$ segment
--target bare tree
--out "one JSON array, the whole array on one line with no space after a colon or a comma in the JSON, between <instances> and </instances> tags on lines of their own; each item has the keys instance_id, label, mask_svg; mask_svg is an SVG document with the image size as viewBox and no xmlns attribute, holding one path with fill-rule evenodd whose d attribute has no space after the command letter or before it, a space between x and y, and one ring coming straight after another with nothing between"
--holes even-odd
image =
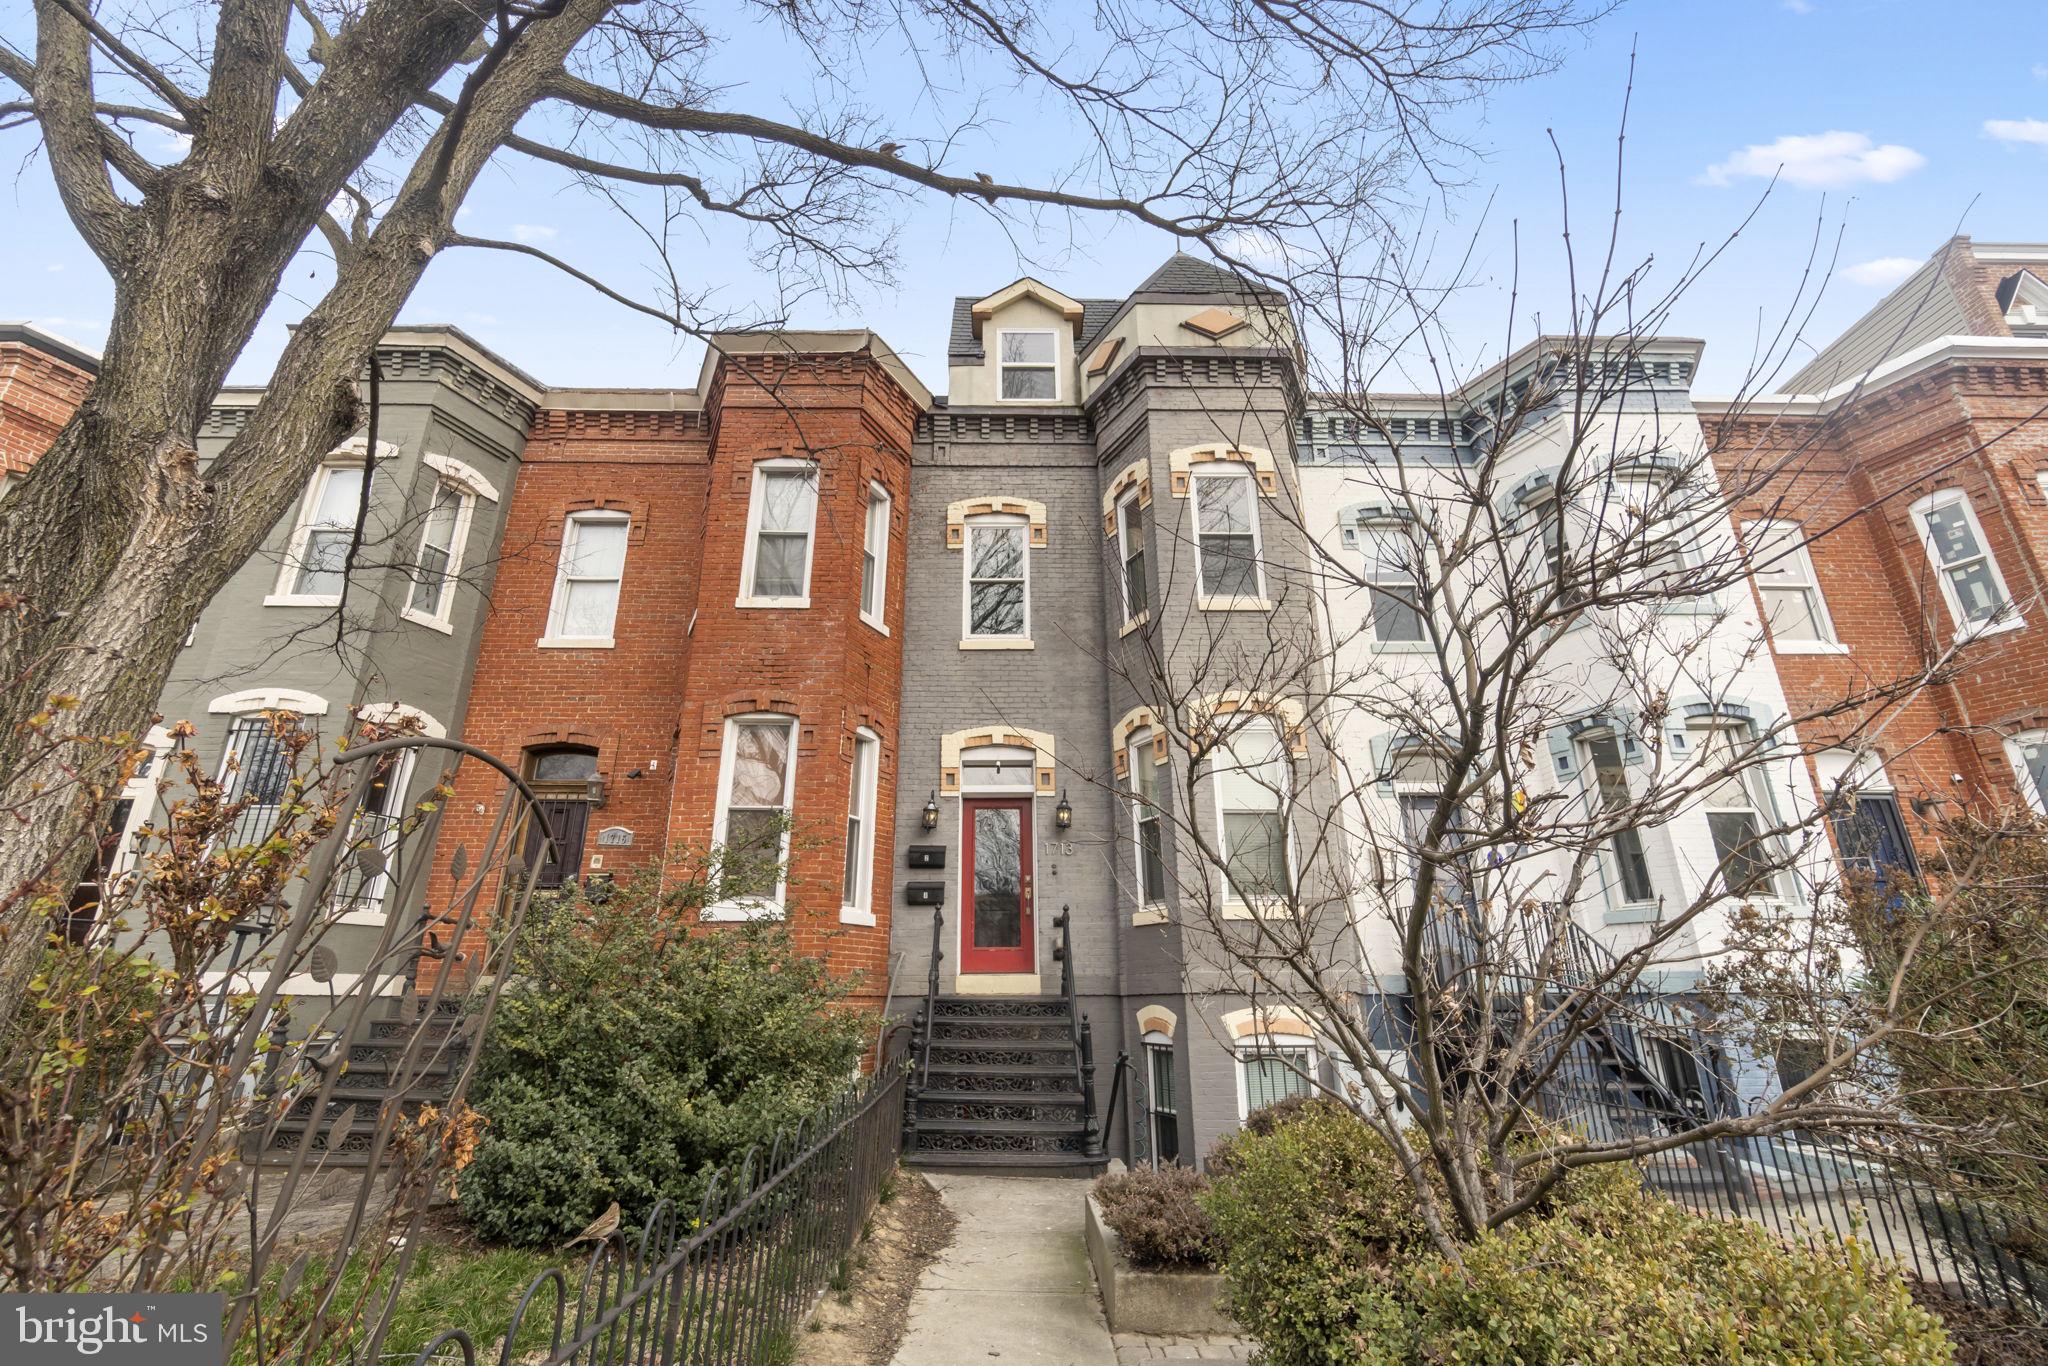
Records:
<instances>
[{"instance_id":1,"label":"bare tree","mask_svg":"<svg viewBox=\"0 0 2048 1366\"><path fill-rule=\"evenodd\" d=\"M1656 291L1645 266L1620 266L1611 238L1605 263L1572 281L1562 326L1501 348L1501 361L1470 380L1445 374L1435 292L1396 280L1373 293L1340 286L1298 322L1334 341L1309 420L1347 455L1282 471L1258 551L1203 537L1189 500L1154 505L1166 572L1231 575L1230 557L1255 557L1269 608L1252 628L1168 584L1149 593L1150 618L1109 648L1112 677L1140 703L1173 766L1170 787L1126 777L1118 794L1172 838L1155 842L1194 990L1308 1024L1336 1064L1333 1077L1288 1063L1378 1131L1397 1156L1441 1252L1541 1205L1569 1170L1682 1150L1725 1161L1728 1142L1787 1132L1936 1133L1940 1118L1897 1084L1889 1053L1935 1027L1914 991L1869 989L1828 833L1851 790L1815 791L1806 760L1821 748L1898 755L1930 740L1893 725L1905 704L1952 673L1967 645L1935 650L1901 675L1862 678L1823 707L1795 707L1781 694L1749 574L1840 526L1834 519L1787 540L1741 545L1734 514L1761 506L1800 521L1786 494L1818 448L1813 432L1771 432L1731 449L1727 430L1703 431L1686 398L1698 344L1665 338L1672 309L1714 256L1710 250ZM1823 1040L1804 1079L1765 1092L1732 1074L1767 994L1729 1006L1728 986L1766 982L1806 1012L1804 1036ZM1745 391L1767 390L1813 299L1803 290ZM1395 366L1434 375L1433 388L1377 394ZM1906 982L1917 943L1888 944L1883 970ZM1218 438L1243 443L1242 415L1217 406Z\"/></svg>"},{"instance_id":2,"label":"bare tree","mask_svg":"<svg viewBox=\"0 0 2048 1366\"><path fill-rule=\"evenodd\" d=\"M9 938L0 956L0 1020L11 1017L40 936L38 895L82 855L66 813L107 789L97 750L32 745L21 723L54 699L88 735L140 730L187 624L285 511L318 459L359 425L358 381L376 342L437 255L457 247L523 253L689 333L711 281L693 279L667 242L723 219L748 228L784 288L887 280L899 208L922 198L956 201L1031 231L1045 214L1110 213L1219 250L1244 232L1368 234L1407 167L1438 171L1458 149L1447 110L1552 62L1551 44L1592 12L1576 0L1430 0L1397 6L1209 0L1102 5L1072 29L1024 8L952 0L763 5L732 17L773 30L789 57L776 82L810 75L824 94L785 114L765 90L726 87L711 13L681 0L225 0L192 7L37 0L32 52L0 45L0 75L19 90L0 118L39 137L66 211L115 281L115 309L96 386L31 475L0 504L0 679L0 807L11 824L0 854ZM640 216L665 287L630 291L529 244L474 237L455 228L456 209L496 157L553 167ZM333 258L333 282L299 322L246 426L202 467L194 436L227 371L315 235ZM999 87L1071 136L1065 168L1037 177L961 166L956 148L988 120L983 91ZM878 44L900 46L930 79L888 122L868 111L893 91L859 87L860 56ZM168 131L184 154L166 165L137 149L130 128Z\"/></svg>"}]
</instances>

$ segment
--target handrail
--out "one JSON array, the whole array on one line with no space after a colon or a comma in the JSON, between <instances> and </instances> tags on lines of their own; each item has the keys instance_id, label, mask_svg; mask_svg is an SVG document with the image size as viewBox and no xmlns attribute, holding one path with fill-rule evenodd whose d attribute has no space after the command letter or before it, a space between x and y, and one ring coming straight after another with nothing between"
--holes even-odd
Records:
<instances>
[{"instance_id":1,"label":"handrail","mask_svg":"<svg viewBox=\"0 0 2048 1366\"><path fill-rule=\"evenodd\" d=\"M1055 954L1061 966L1061 993L1066 1005L1068 1018L1075 1028L1076 1048L1076 1081L1083 1103L1084 1147L1090 1156L1098 1156L1103 1152L1093 1089L1094 1067L1091 1026L1085 1015L1078 1011L1077 989L1072 954L1071 905L1063 904L1055 923L1061 935Z\"/></svg>"},{"instance_id":2,"label":"handrail","mask_svg":"<svg viewBox=\"0 0 2048 1366\"><path fill-rule=\"evenodd\" d=\"M919 1058L919 1088L923 1087L928 1081L932 1037L935 1031L935 1018L940 980L940 965L943 958L942 941L943 909L934 907L932 938Z\"/></svg>"},{"instance_id":3,"label":"handrail","mask_svg":"<svg viewBox=\"0 0 2048 1366\"><path fill-rule=\"evenodd\" d=\"M1112 1068L1113 1075L1112 1085L1105 1111L1105 1120L1103 1125L1102 1146L1106 1149L1110 1135L1109 1131L1119 1113L1119 1098L1122 1092L1126 1072L1133 1067L1131 1056L1127 1051L1120 1052ZM1129 1124L1127 1123L1127 1141L1129 1138Z\"/></svg>"}]
</instances>

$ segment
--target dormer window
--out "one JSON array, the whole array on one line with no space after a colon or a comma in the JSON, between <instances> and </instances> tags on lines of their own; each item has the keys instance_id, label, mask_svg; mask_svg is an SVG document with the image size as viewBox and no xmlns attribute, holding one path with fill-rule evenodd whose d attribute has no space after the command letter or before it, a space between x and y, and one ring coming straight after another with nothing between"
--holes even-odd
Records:
<instances>
[{"instance_id":1,"label":"dormer window","mask_svg":"<svg viewBox=\"0 0 2048 1366\"><path fill-rule=\"evenodd\" d=\"M1058 402L1057 335L1051 330L1003 330L998 335L999 395L1006 401Z\"/></svg>"}]
</instances>

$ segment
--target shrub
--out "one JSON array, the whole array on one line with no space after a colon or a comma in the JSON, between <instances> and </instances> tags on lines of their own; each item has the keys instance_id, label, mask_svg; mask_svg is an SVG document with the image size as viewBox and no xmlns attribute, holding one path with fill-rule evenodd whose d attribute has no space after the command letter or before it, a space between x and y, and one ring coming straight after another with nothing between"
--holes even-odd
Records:
<instances>
[{"instance_id":1,"label":"shrub","mask_svg":"<svg viewBox=\"0 0 2048 1366\"><path fill-rule=\"evenodd\" d=\"M663 897L649 874L590 900L574 889L533 908L481 1056L470 1100L488 1125L458 1189L460 1208L481 1237L529 1245L574 1235L616 1199L630 1228L663 1196L694 1207L714 1169L791 1125L841 1089L856 1070L872 1021L841 1004L851 984L830 978L822 962L800 955L779 923L753 922L693 932L695 892Z\"/></svg>"},{"instance_id":2,"label":"shrub","mask_svg":"<svg viewBox=\"0 0 2048 1366\"><path fill-rule=\"evenodd\" d=\"M1633 1167L1613 1163L1576 1172L1536 1211L1462 1246L1463 1271L1449 1263L1429 1240L1393 1151L1373 1129L1336 1106L1300 1107L1258 1133L1242 1132L1218 1146L1223 1168L1205 1200L1221 1243L1231 1312L1263 1346L1270 1366L1366 1366L1423 1361L1476 1366L1635 1361L1657 1366L1713 1362L1943 1362L1947 1340L1933 1317L1914 1307L1902 1283L1858 1244L1790 1245L1759 1226L1701 1219L1644 1190Z\"/></svg>"},{"instance_id":3,"label":"shrub","mask_svg":"<svg viewBox=\"0 0 2048 1366\"><path fill-rule=\"evenodd\" d=\"M1216 1264L1217 1250L1213 1224L1197 1198L1209 1191L1210 1180L1191 1168L1172 1165L1155 1170L1141 1169L1099 1180L1094 1189L1106 1222L1121 1240L1126 1256L1135 1267L1155 1269L1206 1269Z\"/></svg>"},{"instance_id":4,"label":"shrub","mask_svg":"<svg viewBox=\"0 0 2048 1366\"><path fill-rule=\"evenodd\" d=\"M1643 1366L1691 1366L1695 1363L1946 1363L1952 1359L1950 1342L1935 1316L1917 1306L1903 1281L1855 1239L1796 1244L1750 1222L1704 1219L1638 1187L1617 1189L1543 1218L1517 1221L1464 1247L1462 1272L1436 1256L1418 1260L1402 1279L1411 1341L1426 1360L1469 1366L1519 1366L1523 1363L1639 1363Z\"/></svg>"}]
</instances>

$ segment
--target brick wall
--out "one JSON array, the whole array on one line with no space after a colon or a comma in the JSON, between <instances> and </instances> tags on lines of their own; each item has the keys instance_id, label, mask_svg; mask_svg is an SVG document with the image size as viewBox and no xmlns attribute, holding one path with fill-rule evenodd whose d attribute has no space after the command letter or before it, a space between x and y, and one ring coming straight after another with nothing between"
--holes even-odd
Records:
<instances>
[{"instance_id":1,"label":"brick wall","mask_svg":"<svg viewBox=\"0 0 2048 1366\"><path fill-rule=\"evenodd\" d=\"M1758 486L1736 511L1739 520L1778 515L1824 535L1810 548L1816 576L1846 655L1774 654L1795 715L1835 705L1853 692L1907 676L1954 642L1955 628L1908 510L1917 499L1941 489L1965 491L2024 625L1964 644L1951 680L1929 687L1902 709L1878 739L1888 773L1902 795L1938 796L1985 812L2014 801L2013 776L2002 749L2002 734L2048 725L2048 676L2039 663L2048 647L2048 508L2037 476L2048 469L2048 364L1951 365L1874 394L1830 418L1754 418L1728 425L1719 435L1716 459L1724 480L1750 480ZM1804 739L1824 741L1855 729L1865 712L1803 727ZM1917 839L1925 827L1908 812Z\"/></svg>"},{"instance_id":2,"label":"brick wall","mask_svg":"<svg viewBox=\"0 0 2048 1366\"><path fill-rule=\"evenodd\" d=\"M779 711L798 718L793 853L784 907L800 948L862 978L861 999L878 1005L886 989L893 820L909 450L915 405L878 366L858 355L724 360L700 412L542 411L537 415L515 488L463 738L511 762L537 746L575 744L596 749L606 800L590 817L581 871L624 875L670 851L702 850L712 840L725 718L745 711ZM738 607L754 463L777 457L810 457L821 468L809 608ZM542 647L566 516L594 507L627 512L632 522L611 649ZM865 725L882 739L873 853L872 926L841 923L840 894L855 730ZM429 904L447 905L446 854L459 842L481 849L503 784L475 765L461 778L440 842L444 857ZM869 482L885 486L893 501L884 634L859 618L859 598ZM621 825L634 832L631 846L599 846L598 830Z\"/></svg>"},{"instance_id":3,"label":"brick wall","mask_svg":"<svg viewBox=\"0 0 2048 1366\"><path fill-rule=\"evenodd\" d=\"M25 472L52 442L90 388L94 372L73 359L43 349L27 338L0 337L0 473L15 475Z\"/></svg>"}]
</instances>

